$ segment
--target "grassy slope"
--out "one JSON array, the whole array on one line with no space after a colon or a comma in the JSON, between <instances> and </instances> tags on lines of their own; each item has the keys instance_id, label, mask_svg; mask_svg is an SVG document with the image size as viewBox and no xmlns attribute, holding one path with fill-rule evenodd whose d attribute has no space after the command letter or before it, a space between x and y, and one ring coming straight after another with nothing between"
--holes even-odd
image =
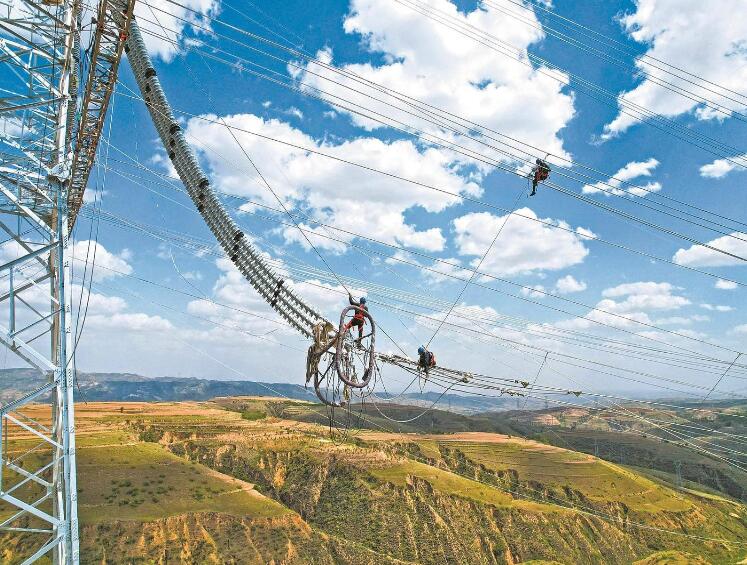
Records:
<instances>
[{"instance_id":1,"label":"grassy slope","mask_svg":"<svg viewBox=\"0 0 747 565\"><path fill-rule=\"evenodd\" d=\"M418 436L359 432L353 443L365 448L351 447L350 442L337 445L324 439L321 428L303 424L292 424L271 419L251 426L252 438L216 426L211 435L174 446L174 451L193 458L212 457L219 445L229 442L236 449L229 455L214 458L207 464L225 469L229 473L248 473L248 478L262 484L263 491L291 506L313 523L336 535L356 535L340 525L340 520L370 522L367 512L384 522L393 514L408 523L407 505L414 506L421 502L430 507L443 503L444 496L477 503L481 507L490 506L513 512L521 510L521 515L544 519L564 511L552 502L620 516L623 522L634 521L650 528L680 530L711 537L745 535L744 515L728 516L733 509L743 512L742 507L726 500L708 500L699 495L682 494L625 468L569 451L524 441L470 441L471 436ZM703 546L702 542L656 534L639 527L629 537L634 539L632 551L641 551L640 543L651 543L652 548ZM524 500L506 495L517 484L526 493L528 488L543 490L538 504L530 508ZM370 534L369 544L376 549L378 543L396 545L398 529L376 524L386 535ZM396 443L418 443L417 460L387 455ZM472 466L460 467L442 456L444 448L462 453ZM511 471L516 484L497 481L489 485L491 466L494 471ZM404 488L404 507L393 498L403 494L386 486ZM426 495L417 490L425 482L434 493ZM266 402L243 399L235 409L247 409L247 402ZM424 464L428 458L434 459L438 468ZM710 555L723 556L727 554L718 549ZM569 519L567 523L579 522L577 517ZM327 477L321 484L315 484L321 477ZM603 527L595 523L584 528ZM547 538L550 544L560 542Z\"/></svg>"},{"instance_id":2,"label":"grassy slope","mask_svg":"<svg viewBox=\"0 0 747 565\"><path fill-rule=\"evenodd\" d=\"M650 556L650 564L679 563L659 551L677 549L707 556L711 562L736 562L746 552L613 524L550 503L560 497L564 506L590 506L657 527L716 537L747 538L744 507L727 500L696 492L677 493L626 468L566 450L494 435L414 436L365 432L331 442L323 427L269 417L250 421L240 416L248 410L271 412L264 401L245 399L230 406L240 412L226 412L215 405L202 403L126 404L91 404L78 410L80 507L87 558L92 562L131 562L152 554L171 562L208 562L267 563L270 559L292 563L336 563L420 562L425 563L501 563L506 561L544 563L627 563ZM522 491L542 493L534 503L507 493ZM255 482L265 497L249 485Z\"/></svg>"},{"instance_id":3,"label":"grassy slope","mask_svg":"<svg viewBox=\"0 0 747 565\"><path fill-rule=\"evenodd\" d=\"M83 563L128 563L159 558L164 562L202 563L207 562L251 563L261 565L271 562L306 563L305 556L315 556L319 563L333 563L329 555L340 555L348 562L374 564L395 562L380 558L368 550L331 538L313 530L289 508L259 493L251 484L217 472L201 464L178 457L160 445L141 441L121 424L151 412L157 415L155 419L172 423L176 429L195 430L206 421L204 415L225 419L234 415L205 408L198 404L110 404L91 403L78 409L78 445L79 509ZM33 547L38 547L40 537L0 536L0 563L15 563ZM36 444L22 438L10 445L11 452L27 449ZM0 519L10 515L10 509L0 505ZM32 489L25 489L25 494L42 494ZM26 468L33 468L33 461L26 459Z\"/></svg>"},{"instance_id":4,"label":"grassy slope","mask_svg":"<svg viewBox=\"0 0 747 565\"><path fill-rule=\"evenodd\" d=\"M82 438L78 443L77 460L79 481L78 498L79 515L84 524L93 524L113 519L147 521L189 512L222 512L239 516L268 517L280 516L290 511L253 490L251 485L213 471L201 465L182 460L155 444L137 442L130 434L114 433L104 433L94 438ZM26 493L39 495L43 492L36 487L23 489L25 499ZM10 516L9 509L0 507L0 516ZM26 467L33 468L35 464L27 460ZM21 447L20 442L10 446Z\"/></svg>"},{"instance_id":5,"label":"grassy slope","mask_svg":"<svg viewBox=\"0 0 747 565\"><path fill-rule=\"evenodd\" d=\"M92 524L109 520L114 514L121 520L149 521L190 512L217 512L262 518L281 516L290 510L254 491L249 484L218 474L201 465L184 461L155 444L117 445L113 443L103 446L87 446L84 440L79 447L79 475L85 478L80 493L79 510L83 523Z\"/></svg>"},{"instance_id":6,"label":"grassy slope","mask_svg":"<svg viewBox=\"0 0 747 565\"><path fill-rule=\"evenodd\" d=\"M494 470L516 470L519 480L531 481L555 487L570 487L582 493L586 498L602 502L623 502L628 508L644 511L682 511L693 507L684 498L644 477L618 466L602 460L573 452L545 446L533 445L526 442L510 441L503 443L484 444L467 442L451 444L477 463Z\"/></svg>"},{"instance_id":7,"label":"grassy slope","mask_svg":"<svg viewBox=\"0 0 747 565\"><path fill-rule=\"evenodd\" d=\"M517 500L504 491L444 470L412 460L407 460L382 467L369 469L370 473L377 478L403 487L413 476L426 481L436 490L442 494L457 496L483 504L487 504L499 507L516 507L529 510L549 512L564 511L555 507Z\"/></svg>"},{"instance_id":8,"label":"grassy slope","mask_svg":"<svg viewBox=\"0 0 747 565\"><path fill-rule=\"evenodd\" d=\"M652 469L675 475L678 467L682 480L691 481L715 489L736 498L744 498L747 491L747 475L719 460L695 452L691 449L670 443L663 443L656 439L606 431L580 430L567 430L563 429L547 435L545 439L554 444L590 454L597 451L602 458L618 463Z\"/></svg>"},{"instance_id":9,"label":"grassy slope","mask_svg":"<svg viewBox=\"0 0 747 565\"><path fill-rule=\"evenodd\" d=\"M721 453L744 463L744 458L737 454L743 451L738 439L747 433L747 406L741 401L719 401L701 406L696 403L690 406L706 411L700 412L670 407L626 405L624 413L602 409L554 408L536 411L483 414L479 418L489 418L514 427L521 436L541 437L544 441L575 450L593 454L610 461L678 475L678 482L691 481L747 502L747 475L718 459L695 453L689 446L680 445L670 431L698 437L700 441L708 441L734 451ZM669 423L665 428L658 428L649 419ZM637 430L634 434L625 430ZM677 424L685 425L678 429Z\"/></svg>"},{"instance_id":10,"label":"grassy slope","mask_svg":"<svg viewBox=\"0 0 747 565\"><path fill-rule=\"evenodd\" d=\"M747 418L735 417L746 410L738 403L718 402L713 406L726 413L714 418L709 414L700 415L681 410L634 406L625 407L630 414L628 418L600 409L567 409L557 408L543 411L487 413L468 416L434 409L424 417L405 424L395 424L381 416L370 403L363 407L363 419L354 414L350 421L351 427L374 430L391 429L405 433L427 433L492 432L540 439L544 442L590 454L596 454L601 458L611 462L673 474L679 470L678 482L685 484L689 481L740 499L747 496L747 474L739 472L722 461L694 453L692 449L656 438L644 418L653 418L672 422L693 423L697 426L712 427L724 432L744 435L747 431ZM280 399L241 397L220 399L221 404L231 410L261 410L272 416L324 425L329 424L324 407L310 403ZM381 405L380 409L393 419L408 420L422 413L422 407L395 405ZM724 442L726 436L719 436L718 442L740 451L741 445ZM551 427L538 423L548 417L557 424ZM620 432L621 429L634 429L647 436Z\"/></svg>"},{"instance_id":11,"label":"grassy slope","mask_svg":"<svg viewBox=\"0 0 747 565\"><path fill-rule=\"evenodd\" d=\"M642 560L635 562L634 565L709 565L708 561L694 555L678 551L664 551L662 552L658 552Z\"/></svg>"}]
</instances>

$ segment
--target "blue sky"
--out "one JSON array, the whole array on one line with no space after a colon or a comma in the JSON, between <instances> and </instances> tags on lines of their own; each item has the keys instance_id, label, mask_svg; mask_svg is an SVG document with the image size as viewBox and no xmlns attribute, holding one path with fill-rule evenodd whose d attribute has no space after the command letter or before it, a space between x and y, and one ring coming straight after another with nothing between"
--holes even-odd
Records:
<instances>
[{"instance_id":1,"label":"blue sky","mask_svg":"<svg viewBox=\"0 0 747 565\"><path fill-rule=\"evenodd\" d=\"M409 8L415 0L293 1L261 4L190 0L189 7L204 14L189 30L165 12L195 18L179 6L160 0L139 7L143 29L155 32L154 13L164 28L175 29L178 48L145 34L163 85L206 169L238 221L268 255L290 269L296 290L334 319L346 297L285 216L247 203L278 207L219 121L326 152L518 212L506 219L504 213L244 134L238 136L272 186L300 221L304 215L351 233L335 232L344 242L331 243L329 228L312 239L337 274L361 280L352 287L371 296L375 318L410 353L433 335L434 325L465 285L406 264L403 260L441 271L449 261L449 273L468 277L499 228L504 227L479 271L515 284L479 276L464 292L450 321L468 329L445 327L432 342L442 364L498 375L534 377L546 351L551 352L542 382L572 388L672 394L671 378L696 386L676 385L695 397L716 380L723 365L686 369L619 355L557 338L569 331L651 347L684 349L731 361L747 338L744 288L587 239L587 234L730 279L747 282L743 264L541 186L537 197L527 198L527 180L362 118L308 95L312 85L491 156L512 171L522 166L483 146L445 134L434 126L323 80L327 72L279 49L269 49L275 60L247 47L265 47L237 29L295 46L348 70L551 153L550 162L572 159L574 175L593 169L588 185L617 175L652 192L643 196L611 197L555 172L551 180L566 190L708 243L724 235L647 209L671 198L720 214L726 236L715 245L745 256L747 245L737 235L747 202L746 173L688 142L705 134L739 150L732 157L747 153L747 127L737 116L711 116L698 104L653 84L645 69L633 70L633 54L649 54L738 93L747 91L747 20L725 0L721 11L674 0L555 2L551 10L622 43L628 54L593 44L624 62L619 66L544 33L559 20L510 0L493 0L479 8L472 2L429 1L424 3L519 49L524 65ZM137 372L141 374L302 382L306 341L266 317L274 316L225 260L194 246L195 240L215 244L185 195L156 176L171 172L127 65L123 64L110 120L90 187L88 214L76 227L77 274L81 275L93 234L98 234L97 265L77 366L83 370ZM594 100L574 83L560 84L546 74L570 73L649 108L680 126L685 142L647 124L625 123L615 99ZM307 92L293 91L250 74L251 62L261 65ZM568 363L573 357L616 366L613 372L642 382L633 382ZM412 292L420 306L394 312L394 289ZM734 110L747 111L745 96L722 97L698 90ZM738 374L725 378L718 390L745 389ZM563 70L526 63L526 50ZM219 62L228 52L244 59L244 69ZM383 241L404 250L383 247L349 233ZM121 227L122 218L149 231ZM380 338L380 348L394 350L392 343ZM506 9L522 16L523 22L505 14ZM182 241L162 238L164 230Z\"/></svg>"}]
</instances>

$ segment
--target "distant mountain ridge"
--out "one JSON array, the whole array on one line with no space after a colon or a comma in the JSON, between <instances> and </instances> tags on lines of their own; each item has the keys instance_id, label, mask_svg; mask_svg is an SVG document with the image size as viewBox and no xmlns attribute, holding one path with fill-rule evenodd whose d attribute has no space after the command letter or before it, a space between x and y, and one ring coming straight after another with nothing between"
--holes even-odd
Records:
<instances>
[{"instance_id":1,"label":"distant mountain ridge","mask_svg":"<svg viewBox=\"0 0 747 565\"><path fill-rule=\"evenodd\" d=\"M96 372L92 373L78 371L77 401L176 401L205 400L225 396L269 396L284 397L291 400L304 400L316 402L317 398L313 391L298 384L290 383L204 379L193 377L148 377L133 373ZM529 410L548 409L549 403L538 398L500 396L466 395L428 391L416 392L394 393L379 392L377 396L381 402L422 407L432 407L435 403L440 410L467 415ZM27 368L0 369L0 406L38 388L45 383L44 377L35 369ZM653 394L640 393L639 397L687 404L684 399L662 398ZM591 405L595 398L582 396L573 400L574 404Z\"/></svg>"},{"instance_id":2,"label":"distant mountain ridge","mask_svg":"<svg viewBox=\"0 0 747 565\"><path fill-rule=\"evenodd\" d=\"M190 377L147 377L132 373L94 373L78 372L78 382L77 401L173 401L206 400L217 397L230 396L276 396L296 400L316 401L316 397L312 390L292 383L266 383L255 381L236 381L205 379ZM389 398L396 403L417 406L430 406L437 401L439 409L465 414L475 414L483 412L500 412L518 408L517 398L501 397L468 396L427 392L422 393L390 394L383 393L378 396L385 401ZM44 379L37 370L24 368L0 369L0 403L8 402L43 385ZM538 408L540 403L530 400L526 408Z\"/></svg>"},{"instance_id":3,"label":"distant mountain ridge","mask_svg":"<svg viewBox=\"0 0 747 565\"><path fill-rule=\"evenodd\" d=\"M153 378L130 373L92 373L78 372L78 382L77 401L171 401L204 400L222 396L273 396L284 397L295 400L314 400L316 397L313 392L301 386L289 383L266 383L251 381L228 381L178 377L159 377ZM36 370L23 368L0 369L0 403L5 403L14 399L43 385L45 381L43 376Z\"/></svg>"}]
</instances>

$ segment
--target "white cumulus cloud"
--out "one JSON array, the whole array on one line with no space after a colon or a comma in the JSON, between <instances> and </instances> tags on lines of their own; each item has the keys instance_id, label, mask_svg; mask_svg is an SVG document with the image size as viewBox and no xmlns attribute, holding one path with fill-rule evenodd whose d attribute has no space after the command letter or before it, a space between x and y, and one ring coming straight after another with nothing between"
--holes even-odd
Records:
<instances>
[{"instance_id":1,"label":"white cumulus cloud","mask_svg":"<svg viewBox=\"0 0 747 565\"><path fill-rule=\"evenodd\" d=\"M389 243L414 247L430 251L440 251L446 242L439 228L421 229L405 220L405 212L417 207L434 214L461 202L459 198L364 170L308 151L270 142L236 129L234 133L244 149L261 168L263 176L286 207L291 210L303 208L304 214L315 220L352 232L371 236ZM433 148L424 148L405 140L387 142L376 138L362 137L339 142L317 140L284 122L275 119L265 120L252 114L240 114L222 118L228 126L254 132L366 165L454 193L476 196L482 193L479 185L461 174L461 169L446 152ZM222 124L194 118L187 123L186 134L198 152L207 162L212 173L211 178L221 191L246 198L279 209L277 200L259 177L230 133ZM314 244L337 252L345 251L345 243L354 240L354 235L313 224L301 215L295 219L315 233L308 235ZM294 225L283 231L287 240L309 245Z\"/></svg>"},{"instance_id":2,"label":"white cumulus cloud","mask_svg":"<svg viewBox=\"0 0 747 565\"><path fill-rule=\"evenodd\" d=\"M715 284L715 288L723 290L736 290L739 286L734 282L721 279L718 279Z\"/></svg>"},{"instance_id":3,"label":"white cumulus cloud","mask_svg":"<svg viewBox=\"0 0 747 565\"><path fill-rule=\"evenodd\" d=\"M610 178L604 182L599 182L589 185L585 185L582 189L583 193L587 194L603 192L606 196L628 194L641 197L651 192L656 192L662 189L662 185L658 182L649 182L644 185L638 185L627 188L623 186L640 177L650 177L654 169L659 165L659 161L654 158L651 158L645 161L636 162L636 161L628 163Z\"/></svg>"},{"instance_id":4,"label":"white cumulus cloud","mask_svg":"<svg viewBox=\"0 0 747 565\"><path fill-rule=\"evenodd\" d=\"M675 287L669 283L645 282L623 284L603 290L602 295L607 306L601 309L618 313L658 310L669 310L678 309L691 303L687 298L673 294ZM609 300L622 298L625 299L621 301Z\"/></svg>"},{"instance_id":5,"label":"white cumulus cloud","mask_svg":"<svg viewBox=\"0 0 747 565\"><path fill-rule=\"evenodd\" d=\"M582 262L589 252L583 241L590 231L578 228L574 231L566 222L549 218L543 219L544 224L526 219L537 218L536 212L528 208L523 208L516 211L522 216L498 216L485 212L468 214L455 219L453 223L457 248L461 255L477 257L470 263L475 268L490 245L497 232L501 230L500 235L480 266L480 272L501 276L536 271L563 269ZM551 228L547 223L557 225L570 230L566 231Z\"/></svg>"},{"instance_id":6,"label":"white cumulus cloud","mask_svg":"<svg viewBox=\"0 0 747 565\"><path fill-rule=\"evenodd\" d=\"M734 232L728 236L723 236L706 243L713 249L700 245L694 245L686 249L680 249L673 255L673 261L681 265L696 267L711 267L744 265L745 261L737 257L747 258L747 233ZM736 255L735 258L720 251Z\"/></svg>"},{"instance_id":7,"label":"white cumulus cloud","mask_svg":"<svg viewBox=\"0 0 747 565\"><path fill-rule=\"evenodd\" d=\"M544 38L539 21L531 14L527 15L536 27L520 25L504 13L486 5L465 12L449 0L428 0L429 7L447 14L462 26L473 26L499 37L518 49L522 61L501 54L399 3L373 0L352 0L349 14L343 22L345 33L358 35L377 62L340 65L344 70L389 89L540 147L556 155L566 155L559 133L574 116L573 97L562 91L568 77L556 70L544 70L561 80L556 80L527 63L527 48ZM312 87L324 90L370 109L368 118L338 107L337 111L346 112L357 125L370 129L381 128L381 124L370 117L373 112L414 125L429 132L443 133L440 128L421 118L392 108L394 97L331 72L314 63L308 63L304 72L294 72L297 78ZM328 77L379 98L385 102L377 102L321 78ZM329 49L316 54L319 58L331 63L333 56ZM506 156L495 154L495 159L506 160Z\"/></svg>"},{"instance_id":8,"label":"white cumulus cloud","mask_svg":"<svg viewBox=\"0 0 747 565\"><path fill-rule=\"evenodd\" d=\"M128 332L162 332L171 330L173 326L170 321L159 316L155 316L144 313L116 313L111 315L96 315L88 316L86 321L87 327L103 330L118 330Z\"/></svg>"},{"instance_id":9,"label":"white cumulus cloud","mask_svg":"<svg viewBox=\"0 0 747 565\"><path fill-rule=\"evenodd\" d=\"M742 92L747 81L747 11L743 0L636 0L636 10L622 18L621 23L633 39L648 46L646 55L664 61L733 91ZM674 117L694 111L698 119L720 119L726 116L706 106L697 99L703 97L742 112L747 104L724 90L710 85L697 86L670 75L661 76L661 72L639 60L637 66L644 78L634 89L621 95L627 101L646 108L661 116ZM621 112L616 118L605 127L605 137L611 137L620 134L639 121L636 117ZM675 93L656 84L652 77L659 77L693 93L689 98Z\"/></svg>"},{"instance_id":10,"label":"white cumulus cloud","mask_svg":"<svg viewBox=\"0 0 747 565\"><path fill-rule=\"evenodd\" d=\"M133 269L129 262L131 255L129 251L125 249L117 255L107 250L102 244L95 241L85 240L77 241L72 248L72 256L77 268L83 270L87 262L89 271L93 268L93 281L98 282L124 275L128 275L132 273Z\"/></svg>"},{"instance_id":11,"label":"white cumulus cloud","mask_svg":"<svg viewBox=\"0 0 747 565\"><path fill-rule=\"evenodd\" d=\"M587 287L586 283L575 279L572 275L567 275L557 280L554 287L548 288L540 284L522 287L520 291L522 295L534 298L543 298L550 294L554 294L559 295L575 293L584 291Z\"/></svg>"},{"instance_id":12,"label":"white cumulus cloud","mask_svg":"<svg viewBox=\"0 0 747 565\"><path fill-rule=\"evenodd\" d=\"M547 291L543 285L534 285L530 287L522 287L520 292L524 296L532 298L543 298L547 295Z\"/></svg>"},{"instance_id":13,"label":"white cumulus cloud","mask_svg":"<svg viewBox=\"0 0 747 565\"><path fill-rule=\"evenodd\" d=\"M84 288L77 284L73 284L72 295L75 299L73 302L77 307L77 300L80 296L80 303L83 309L87 307L87 316L108 316L124 312L128 307L127 303L122 297L102 294L97 292L91 292L88 288Z\"/></svg>"},{"instance_id":14,"label":"white cumulus cloud","mask_svg":"<svg viewBox=\"0 0 747 565\"><path fill-rule=\"evenodd\" d=\"M730 306L724 305L714 305L706 303L702 303L704 304L700 304L700 307L708 311L723 312L729 312L734 310L734 308Z\"/></svg>"},{"instance_id":15,"label":"white cumulus cloud","mask_svg":"<svg viewBox=\"0 0 747 565\"><path fill-rule=\"evenodd\" d=\"M177 55L185 41L185 32L190 31L194 34L203 33L205 28L209 28L209 21L205 16L211 17L217 15L220 9L220 0L183 0L177 3L166 0L149 0L149 2L136 2L135 7L135 14L138 20L148 52L153 56L169 62Z\"/></svg>"},{"instance_id":16,"label":"white cumulus cloud","mask_svg":"<svg viewBox=\"0 0 747 565\"><path fill-rule=\"evenodd\" d=\"M558 294L567 294L581 292L587 289L587 285L585 282L576 280L572 275L568 275L561 278L556 282L555 289Z\"/></svg>"},{"instance_id":17,"label":"white cumulus cloud","mask_svg":"<svg viewBox=\"0 0 747 565\"><path fill-rule=\"evenodd\" d=\"M704 165L699 169L701 177L718 179L722 178L734 170L744 170L742 165L741 167L739 163L747 164L747 154L743 154L732 157L728 159L718 159L709 164Z\"/></svg>"},{"instance_id":18,"label":"white cumulus cloud","mask_svg":"<svg viewBox=\"0 0 747 565\"><path fill-rule=\"evenodd\" d=\"M596 322L615 327L637 329L641 328L638 322L645 324L653 324L651 314L658 312L665 312L678 310L691 304L690 300L676 293L681 289L666 282L640 281L632 283L626 283L605 289L602 293L602 299L585 316L558 322L554 326L565 329L585 329L596 327ZM669 317L669 322L674 323L683 321L684 317ZM691 316L689 321L696 321L699 319Z\"/></svg>"},{"instance_id":19,"label":"white cumulus cloud","mask_svg":"<svg viewBox=\"0 0 747 565\"><path fill-rule=\"evenodd\" d=\"M188 309L189 313L224 326L208 330L213 338L217 336L227 339L256 340L258 336L266 337L272 335L273 339L285 336L297 336L296 331L290 327L254 289L245 278L227 258L220 258L215 263L221 274L213 285L211 300L199 299L189 302ZM347 290L338 285L332 285L312 279L296 282L286 278L285 285L304 300L330 319L337 320L341 307L347 304ZM348 288L356 296L366 296L366 289ZM282 276L286 276L282 264L275 270Z\"/></svg>"},{"instance_id":20,"label":"white cumulus cloud","mask_svg":"<svg viewBox=\"0 0 747 565\"><path fill-rule=\"evenodd\" d=\"M695 322L702 322L710 320L707 316L698 315L686 316L688 317L678 316L660 318L655 321L656 326L661 326L670 325L685 326L690 325Z\"/></svg>"}]
</instances>

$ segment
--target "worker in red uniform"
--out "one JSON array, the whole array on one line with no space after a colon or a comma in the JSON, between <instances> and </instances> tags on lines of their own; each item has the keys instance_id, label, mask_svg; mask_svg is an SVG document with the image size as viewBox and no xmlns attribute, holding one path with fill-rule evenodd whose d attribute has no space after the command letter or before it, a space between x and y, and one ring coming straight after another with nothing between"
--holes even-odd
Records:
<instances>
[{"instance_id":1,"label":"worker in red uniform","mask_svg":"<svg viewBox=\"0 0 747 565\"><path fill-rule=\"evenodd\" d=\"M550 170L551 170L547 162L542 159L536 158L536 165L533 169L532 176L531 175L532 183L532 191L529 196L535 195L538 184L545 181L549 178Z\"/></svg>"},{"instance_id":2,"label":"worker in red uniform","mask_svg":"<svg viewBox=\"0 0 747 565\"><path fill-rule=\"evenodd\" d=\"M363 311L368 312L368 308L366 304L366 298L362 297L357 301L354 300L351 294L349 294L349 302L351 306L355 306L356 308L353 318L346 324L344 329L347 331L349 328L358 326L358 336L357 343L360 347L363 335L363 330L365 323L365 317Z\"/></svg>"}]
</instances>

